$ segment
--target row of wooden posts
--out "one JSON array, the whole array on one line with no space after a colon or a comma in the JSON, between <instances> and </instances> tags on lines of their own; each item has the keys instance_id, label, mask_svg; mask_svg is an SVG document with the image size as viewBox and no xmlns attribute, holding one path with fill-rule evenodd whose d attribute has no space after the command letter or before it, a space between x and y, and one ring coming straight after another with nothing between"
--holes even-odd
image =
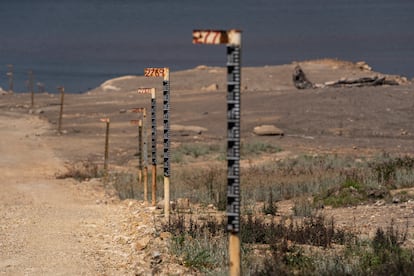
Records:
<instances>
[{"instance_id":1,"label":"row of wooden posts","mask_svg":"<svg viewBox=\"0 0 414 276\"><path fill-rule=\"evenodd\" d=\"M228 119L227 128L228 133L227 144L228 149L227 154L228 177L227 182L228 187L227 202L227 216L228 220L227 229L229 233L229 275L241 276L240 227L240 149L240 66L241 32L237 30L224 31L220 30L193 30L193 44L227 44L227 109ZM164 153L164 214L167 221L169 221L170 209L170 180L169 152L170 141L169 118L170 97L169 84L169 68L145 68L144 77L163 77L163 119L164 133L163 137ZM136 108L130 111L143 114L143 120L132 120L131 123L138 126L138 136L139 166L138 178L139 184L144 186L144 202L148 200L148 173L147 162L142 166L142 131L145 126L146 108ZM156 206L156 158L156 133L155 88L142 88L137 91L143 94L151 93L152 137L152 205ZM108 151L110 118L101 118L101 121L106 123L106 130L104 162L104 169L106 176L108 173ZM61 133L64 97L64 87L59 87L61 98L60 110L58 124L58 132ZM10 90L13 91L13 76L12 65L9 69ZM28 79L32 84L32 76ZM32 106L34 101L32 91Z\"/></svg>"},{"instance_id":2,"label":"row of wooden posts","mask_svg":"<svg viewBox=\"0 0 414 276\"><path fill-rule=\"evenodd\" d=\"M148 151L146 129L147 110L143 107L138 108L134 108L130 110L131 112L141 114L143 119L131 120L130 123L135 126L138 126L138 184L143 185L144 197L144 202L148 203ZM151 110L152 124L151 128L152 136L152 189L151 202L152 206L156 206L156 197L157 185L156 181L157 171L157 162L156 149L157 145L156 136L156 115L155 88L140 88L137 93L146 94L151 93ZM106 177L108 175L109 155L109 140L110 118L101 118L100 121L106 124L105 144L104 159L104 173Z\"/></svg>"},{"instance_id":3,"label":"row of wooden posts","mask_svg":"<svg viewBox=\"0 0 414 276\"><path fill-rule=\"evenodd\" d=\"M167 145L164 149L164 179L165 209L165 217L169 219L169 144L169 68L145 68L144 75L148 77L163 77L167 87L164 91L164 146ZM144 183L144 199L147 203L148 195L148 188L147 143L146 139L142 139L142 132L146 130L145 124L146 118L146 108L135 108L130 111L142 114L143 118L138 120L131 120L131 124L138 126L138 139L139 165L138 180L139 184ZM157 172L156 141L156 107L155 88L139 88L137 92L141 94L151 94L152 146L152 191L151 202L154 207L156 204L156 192L157 188L156 179ZM65 88L59 85L58 89L60 96L60 106L57 125L57 133L62 134L62 123L65 94ZM110 118L103 118L100 120L107 123L106 131L104 165L105 174L108 174L108 160L109 156L108 149ZM31 95L31 106L34 107L33 73L30 69L29 74L28 88ZM9 92L14 94L13 87L13 65L8 65L9 70L7 74L9 78ZM144 143L144 148L145 154L143 154L142 143ZM143 167L143 155L145 159L145 164Z\"/></svg>"},{"instance_id":4,"label":"row of wooden posts","mask_svg":"<svg viewBox=\"0 0 414 276\"><path fill-rule=\"evenodd\" d=\"M164 104L163 102L164 138L164 213L165 217L169 222L170 209L169 174L170 170L169 165L169 105L169 68L146 68L144 71L144 76L149 77L163 77L163 88ZM138 185L143 186L144 194L144 202L148 202L148 153L146 129L147 109L143 107L130 109L131 112L141 114L143 118L136 120L130 120L131 124L138 127ZM157 176L157 137L156 133L157 129L156 120L156 88L140 88L136 91L140 94L151 94L151 137L152 143L151 147L152 173L152 186L151 202L152 206L156 206ZM104 155L104 174L108 175L109 152L109 138L110 118L101 118L100 120L106 124L105 152Z\"/></svg>"},{"instance_id":5,"label":"row of wooden posts","mask_svg":"<svg viewBox=\"0 0 414 276\"><path fill-rule=\"evenodd\" d=\"M29 91L27 92L31 94L31 105L33 108L34 104L34 75L33 70L30 70L26 73L28 73L28 79L26 83L27 89ZM14 93L14 68L13 64L8 64L7 67L8 69L6 75L8 79L9 89L8 87L8 92L12 94ZM41 92L45 92L45 87L43 83L39 82L37 83L38 91Z\"/></svg>"}]
</instances>

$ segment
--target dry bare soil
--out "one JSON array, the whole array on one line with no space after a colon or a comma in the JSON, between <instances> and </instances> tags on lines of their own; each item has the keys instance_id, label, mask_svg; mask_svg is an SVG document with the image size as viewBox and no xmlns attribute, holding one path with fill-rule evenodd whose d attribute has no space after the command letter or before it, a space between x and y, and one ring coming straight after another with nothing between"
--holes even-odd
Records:
<instances>
[{"instance_id":1,"label":"dry bare soil","mask_svg":"<svg viewBox=\"0 0 414 276\"><path fill-rule=\"evenodd\" d=\"M30 105L30 95L26 93L5 94L0 96L0 249L0 275L125 275L137 273L148 275L155 271L161 274L184 273L185 269L168 261L165 241L158 237L158 241L152 241L157 230L155 220L162 220L161 212L138 201L120 201L103 189L102 183L95 179L79 183L70 179L56 179L56 175L63 174L69 164L85 160L102 166L103 158L105 127L99 118L110 117L110 169L136 168L137 128L130 125L130 119L137 119L137 114L128 112L130 108L143 107L150 109L150 96L137 94L137 87L155 87L157 91L158 126L162 126L162 79L127 76L105 82L102 86L83 94L65 94L62 134L57 133L60 95L47 93L35 94L35 106ZM242 69L241 137L243 142L260 141L278 145L282 150L276 158L288 158L303 154L333 153L358 157L374 156L383 152L402 155L414 153L414 84L409 80L397 86L386 86L351 88L328 88L297 90L292 83L292 74L295 64ZM220 143L226 139L226 68L200 66L195 69L171 73L171 114L172 134L172 150L183 143L213 142ZM372 205L336 209L331 212L339 224L345 226L351 225L369 234L377 227L386 225L392 219L401 224L409 223L410 241L413 242L414 202L406 202L400 204L377 206ZM319 60L299 63L310 80L319 83L346 78L355 78L380 74L359 67L353 63L333 60ZM266 124L276 125L284 131L284 136L258 136L253 133L253 127ZM289 211L289 202L281 202L281 211ZM157 141L161 152L162 141L160 134ZM202 127L203 131L192 131Z\"/></svg>"}]
</instances>

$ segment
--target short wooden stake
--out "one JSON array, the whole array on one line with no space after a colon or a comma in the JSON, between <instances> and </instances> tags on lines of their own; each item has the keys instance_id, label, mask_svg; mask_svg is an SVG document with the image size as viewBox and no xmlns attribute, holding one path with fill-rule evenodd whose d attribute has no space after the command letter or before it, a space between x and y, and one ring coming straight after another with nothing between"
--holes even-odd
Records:
<instances>
[{"instance_id":1,"label":"short wooden stake","mask_svg":"<svg viewBox=\"0 0 414 276\"><path fill-rule=\"evenodd\" d=\"M230 233L229 238L229 260L230 262L229 267L229 275L232 276L240 276L241 274L241 270L240 272L241 267L240 260L241 259L240 252L240 238L239 233Z\"/></svg>"},{"instance_id":2,"label":"short wooden stake","mask_svg":"<svg viewBox=\"0 0 414 276\"><path fill-rule=\"evenodd\" d=\"M33 71L31 70L30 69L28 73L29 77L28 83L29 91L30 95L31 93L31 105L33 108L34 104L34 97L33 80Z\"/></svg>"},{"instance_id":3,"label":"short wooden stake","mask_svg":"<svg viewBox=\"0 0 414 276\"><path fill-rule=\"evenodd\" d=\"M106 183L108 179L108 171L109 153L109 132L110 122L109 118L101 118L100 121L106 123L106 128L105 141L104 160L104 183L106 186Z\"/></svg>"},{"instance_id":4,"label":"short wooden stake","mask_svg":"<svg viewBox=\"0 0 414 276\"><path fill-rule=\"evenodd\" d=\"M58 124L58 133L61 133L62 120L63 114L64 97L64 87L58 87L59 90L61 95L60 108Z\"/></svg>"},{"instance_id":5,"label":"short wooden stake","mask_svg":"<svg viewBox=\"0 0 414 276\"><path fill-rule=\"evenodd\" d=\"M8 69L7 75L9 80L9 91L10 93L14 93L14 82L13 65L11 64L9 64L7 65Z\"/></svg>"}]
</instances>

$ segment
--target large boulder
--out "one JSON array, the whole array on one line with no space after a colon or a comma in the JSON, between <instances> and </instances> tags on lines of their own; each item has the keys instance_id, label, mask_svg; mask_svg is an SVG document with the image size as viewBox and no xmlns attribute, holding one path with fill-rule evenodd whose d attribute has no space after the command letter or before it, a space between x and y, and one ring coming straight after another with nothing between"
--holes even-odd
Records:
<instances>
[{"instance_id":1,"label":"large boulder","mask_svg":"<svg viewBox=\"0 0 414 276\"><path fill-rule=\"evenodd\" d=\"M273 125L260 125L262 126L258 126L254 127L253 131L256 135L263 136L283 136L284 134L283 130L282 130L277 127Z\"/></svg>"},{"instance_id":2,"label":"large boulder","mask_svg":"<svg viewBox=\"0 0 414 276\"><path fill-rule=\"evenodd\" d=\"M170 127L170 130L175 132L179 132L180 134L185 136L185 134L190 135L190 133L202 134L202 133L207 131L208 129L198 126L189 126L174 124L173 123Z\"/></svg>"}]
</instances>

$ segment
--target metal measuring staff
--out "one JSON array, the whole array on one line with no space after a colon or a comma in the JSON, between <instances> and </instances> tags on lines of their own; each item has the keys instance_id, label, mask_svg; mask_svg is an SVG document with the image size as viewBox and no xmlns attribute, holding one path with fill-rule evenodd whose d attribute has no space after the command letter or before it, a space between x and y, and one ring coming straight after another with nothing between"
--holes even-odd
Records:
<instances>
[{"instance_id":1,"label":"metal measuring staff","mask_svg":"<svg viewBox=\"0 0 414 276\"><path fill-rule=\"evenodd\" d=\"M240 155L240 86L241 74L240 63L241 41L241 31L237 30L231 30L227 31L219 30L193 30L193 44L227 44L227 131L228 135L227 142L227 163L228 167L227 180L227 217L228 219L227 230L230 234L229 241L229 253L230 275L241 275L240 254Z\"/></svg>"},{"instance_id":2,"label":"metal measuring staff","mask_svg":"<svg viewBox=\"0 0 414 276\"><path fill-rule=\"evenodd\" d=\"M109 135L110 119L108 118L101 118L100 121L106 123L106 128L105 143L104 160L104 172L105 178L107 177L108 173L108 169L109 145Z\"/></svg>"},{"instance_id":3,"label":"metal measuring staff","mask_svg":"<svg viewBox=\"0 0 414 276\"><path fill-rule=\"evenodd\" d=\"M155 88L138 88L138 93L141 94L151 94L151 143L152 141L151 147L152 169L152 206L156 206L156 197L157 185L156 181L157 171L157 162L156 149L157 145L156 126L156 92Z\"/></svg>"},{"instance_id":4,"label":"metal measuring staff","mask_svg":"<svg viewBox=\"0 0 414 276\"><path fill-rule=\"evenodd\" d=\"M58 91L59 90L61 95L60 108L58 124L58 132L59 134L63 133L61 131L62 120L63 114L64 96L64 92L65 94L64 87L62 87L64 86L58 87Z\"/></svg>"},{"instance_id":5,"label":"metal measuring staff","mask_svg":"<svg viewBox=\"0 0 414 276\"><path fill-rule=\"evenodd\" d=\"M170 106L170 87L169 72L169 68L163 67L165 68L145 68L144 72L144 76L149 77L163 77L163 113L164 135L163 139L164 141L164 211L165 219L169 222L170 210L170 157L170 124L169 120L170 116L169 112Z\"/></svg>"},{"instance_id":6,"label":"metal measuring staff","mask_svg":"<svg viewBox=\"0 0 414 276\"><path fill-rule=\"evenodd\" d=\"M138 127L138 141L139 163L139 184L143 183L144 191L144 202L148 203L148 168L147 164L148 164L147 148L147 144L146 140L147 138L145 134L146 109L147 108L135 108L130 110L135 113L140 113L143 115L143 119L139 120ZM143 176L143 180L142 182L142 178ZM143 134L144 131L144 136ZM143 161L144 158L144 163Z\"/></svg>"}]
</instances>

